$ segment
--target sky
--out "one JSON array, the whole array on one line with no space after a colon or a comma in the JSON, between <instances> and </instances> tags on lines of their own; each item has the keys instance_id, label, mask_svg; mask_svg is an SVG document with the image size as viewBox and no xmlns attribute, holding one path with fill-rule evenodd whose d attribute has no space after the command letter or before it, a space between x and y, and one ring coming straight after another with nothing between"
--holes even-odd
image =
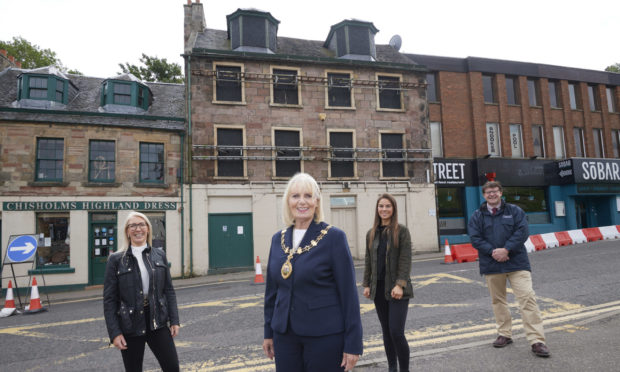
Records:
<instances>
[{"instance_id":1,"label":"sky","mask_svg":"<svg viewBox=\"0 0 620 372\"><path fill-rule=\"evenodd\" d=\"M400 52L462 58L468 56L548 64L603 71L607 66L620 62L620 0L511 0L406 0L358 1L340 0L285 1L277 0L202 0L208 28L226 30L226 16L239 8L254 8L270 12L279 22L278 36L324 41L332 25L351 18L373 22L379 32L375 37L376 44L387 44L393 35L398 34L403 40ZM0 0L0 40L9 41L15 36L21 36L39 47L53 50L66 68L79 70L86 75L105 78L115 76L121 71L118 64L127 62L138 64L142 53L183 65L183 6L188 0Z\"/></svg>"}]
</instances>

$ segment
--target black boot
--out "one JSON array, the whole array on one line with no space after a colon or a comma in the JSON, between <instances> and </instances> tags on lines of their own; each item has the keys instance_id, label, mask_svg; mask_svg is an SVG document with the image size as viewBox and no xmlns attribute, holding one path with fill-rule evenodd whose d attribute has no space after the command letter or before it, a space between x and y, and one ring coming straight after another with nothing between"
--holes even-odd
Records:
<instances>
[{"instance_id":1,"label":"black boot","mask_svg":"<svg viewBox=\"0 0 620 372\"><path fill-rule=\"evenodd\" d=\"M398 372L397 367L397 365L388 365L388 372Z\"/></svg>"}]
</instances>

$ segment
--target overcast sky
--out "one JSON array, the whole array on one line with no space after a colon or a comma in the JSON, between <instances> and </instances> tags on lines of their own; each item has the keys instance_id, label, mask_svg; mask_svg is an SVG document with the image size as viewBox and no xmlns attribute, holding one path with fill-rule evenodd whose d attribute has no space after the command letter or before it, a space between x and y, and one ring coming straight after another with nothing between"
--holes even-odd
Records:
<instances>
[{"instance_id":1,"label":"overcast sky","mask_svg":"<svg viewBox=\"0 0 620 372\"><path fill-rule=\"evenodd\" d=\"M203 0L207 27L226 30L226 16L239 8L255 8L269 12L280 21L278 36L324 41L332 25L349 18L371 21L380 30L375 39L377 44L387 44L393 35L399 34L403 41L401 52L463 58L468 56L540 63L599 70L620 61L620 0L523 0L519 1L489 0L432 0L376 1L314 0L309 1L253 0ZM40 47L54 50L65 66L95 77L111 77L121 71L117 63L126 62L137 64L142 52L182 64L183 40L183 6L186 0L0 0L0 40L7 41L19 35Z\"/></svg>"}]
</instances>

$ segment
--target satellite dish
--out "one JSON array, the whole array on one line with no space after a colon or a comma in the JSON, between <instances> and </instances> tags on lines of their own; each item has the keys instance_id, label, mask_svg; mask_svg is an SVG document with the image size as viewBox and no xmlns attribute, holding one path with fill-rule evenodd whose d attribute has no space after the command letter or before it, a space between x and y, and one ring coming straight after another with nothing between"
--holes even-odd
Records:
<instances>
[{"instance_id":1,"label":"satellite dish","mask_svg":"<svg viewBox=\"0 0 620 372\"><path fill-rule=\"evenodd\" d=\"M396 35L395 35L390 39L389 44L391 46L398 51L399 51L402 45L402 39L398 34Z\"/></svg>"}]
</instances>

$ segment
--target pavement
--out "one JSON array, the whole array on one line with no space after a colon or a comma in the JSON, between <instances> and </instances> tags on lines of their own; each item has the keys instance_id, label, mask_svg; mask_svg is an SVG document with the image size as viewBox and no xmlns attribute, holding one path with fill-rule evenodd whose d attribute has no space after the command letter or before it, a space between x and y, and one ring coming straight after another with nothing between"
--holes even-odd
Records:
<instances>
[{"instance_id":1,"label":"pavement","mask_svg":"<svg viewBox=\"0 0 620 372\"><path fill-rule=\"evenodd\" d=\"M188 278L177 278L173 279L173 285L176 290L184 288L221 283L243 281L253 282L255 275L255 271L242 271L237 272L190 277ZM47 294L52 306L54 303L99 298L103 297L103 285L98 285L94 286L89 286L82 290L76 290L60 292L51 292ZM411 262L439 259L443 259L443 252L434 252L430 253L414 254ZM363 268L365 261L357 259L353 261L356 268ZM40 287L41 297L42 300L46 299L45 289ZM362 279L358 277L358 282Z\"/></svg>"}]
</instances>

